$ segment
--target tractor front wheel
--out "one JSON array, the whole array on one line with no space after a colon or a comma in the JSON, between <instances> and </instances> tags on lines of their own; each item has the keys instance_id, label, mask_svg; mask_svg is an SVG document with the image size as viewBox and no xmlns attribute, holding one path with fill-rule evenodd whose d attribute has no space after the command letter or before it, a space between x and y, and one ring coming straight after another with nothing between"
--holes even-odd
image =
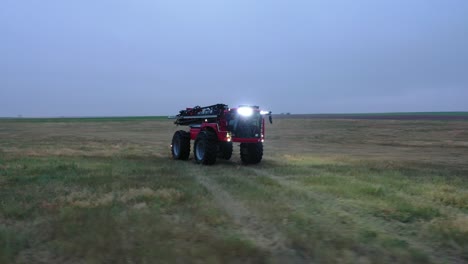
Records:
<instances>
[{"instance_id":1,"label":"tractor front wheel","mask_svg":"<svg viewBox=\"0 0 468 264\"><path fill-rule=\"evenodd\" d=\"M260 143L241 143L240 146L240 153L241 159L244 164L255 164L259 163L262 159L263 153L263 143L259 142Z\"/></svg>"},{"instance_id":2,"label":"tractor front wheel","mask_svg":"<svg viewBox=\"0 0 468 264\"><path fill-rule=\"evenodd\" d=\"M218 143L217 140L217 136L214 132L208 131L200 131L195 141L194 146L194 153L195 161L200 164L207 165L213 165L216 161Z\"/></svg>"},{"instance_id":3,"label":"tractor front wheel","mask_svg":"<svg viewBox=\"0 0 468 264\"><path fill-rule=\"evenodd\" d=\"M172 137L171 151L173 159L178 160L186 160L189 158L190 150L190 133L182 130L180 130L175 132L173 138Z\"/></svg>"}]
</instances>

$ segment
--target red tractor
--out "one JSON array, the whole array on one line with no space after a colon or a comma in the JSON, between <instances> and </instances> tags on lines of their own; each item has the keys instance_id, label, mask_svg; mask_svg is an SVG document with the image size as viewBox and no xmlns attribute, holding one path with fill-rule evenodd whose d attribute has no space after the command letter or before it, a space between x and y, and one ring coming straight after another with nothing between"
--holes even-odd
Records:
<instances>
[{"instance_id":1,"label":"red tractor","mask_svg":"<svg viewBox=\"0 0 468 264\"><path fill-rule=\"evenodd\" d=\"M192 108L187 108L178 114L174 123L178 125L185 125L191 127L189 132L182 130L176 131L172 139L171 150L173 158L177 160L188 160L190 153L190 140L195 140L193 153L196 162L205 165L213 165L218 157L227 160L231 159L233 148L233 142L240 142L240 153L241 159L244 164L254 164L258 163L262 160L263 152L263 145L265 133L265 123L264 116L268 115L270 123L272 123L271 112L265 111L261 111L258 106L241 106L237 108L230 108L223 103L204 107L197 106Z\"/></svg>"}]
</instances>

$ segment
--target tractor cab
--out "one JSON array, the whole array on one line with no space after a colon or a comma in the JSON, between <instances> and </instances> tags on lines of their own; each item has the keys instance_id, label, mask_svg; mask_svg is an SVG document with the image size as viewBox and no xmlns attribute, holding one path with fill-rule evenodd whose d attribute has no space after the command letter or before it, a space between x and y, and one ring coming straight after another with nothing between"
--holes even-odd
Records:
<instances>
[{"instance_id":1,"label":"tractor cab","mask_svg":"<svg viewBox=\"0 0 468 264\"><path fill-rule=\"evenodd\" d=\"M230 109L228 114L226 116L226 120L228 124L228 131L231 132L231 136L237 138L263 138L263 128L264 124L263 119L261 112L258 107L252 107L242 106L242 107Z\"/></svg>"}]
</instances>

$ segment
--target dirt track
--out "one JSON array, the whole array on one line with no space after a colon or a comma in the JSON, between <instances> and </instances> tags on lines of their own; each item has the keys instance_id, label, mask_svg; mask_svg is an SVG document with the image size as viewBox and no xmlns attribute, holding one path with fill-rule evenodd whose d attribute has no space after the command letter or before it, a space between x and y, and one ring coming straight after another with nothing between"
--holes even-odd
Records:
<instances>
[{"instance_id":1,"label":"dirt track","mask_svg":"<svg viewBox=\"0 0 468 264\"><path fill-rule=\"evenodd\" d=\"M226 191L207 176L197 175L194 177L213 195L214 199L219 205L234 221L240 228L240 232L242 233L258 247L270 252L273 258L268 261L271 263L284 263L288 262L299 263L310 263L294 250L287 245L285 236L273 226L262 220L256 213L249 210L241 201L237 200Z\"/></svg>"},{"instance_id":2,"label":"dirt track","mask_svg":"<svg viewBox=\"0 0 468 264\"><path fill-rule=\"evenodd\" d=\"M386 120L468 120L468 115L442 115L420 114L381 114L383 115L373 114L368 115L366 114L292 114L290 115L274 115L273 118L276 119L290 118L297 119L360 119L379 120L377 119Z\"/></svg>"}]
</instances>

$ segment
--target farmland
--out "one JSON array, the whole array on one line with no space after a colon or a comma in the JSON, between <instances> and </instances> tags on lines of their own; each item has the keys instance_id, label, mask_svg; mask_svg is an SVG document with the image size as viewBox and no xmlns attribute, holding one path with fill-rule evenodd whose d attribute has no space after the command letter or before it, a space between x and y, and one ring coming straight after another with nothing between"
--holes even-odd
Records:
<instances>
[{"instance_id":1,"label":"farmland","mask_svg":"<svg viewBox=\"0 0 468 264\"><path fill-rule=\"evenodd\" d=\"M213 166L200 166L191 161L175 161L171 159L169 146L172 135L178 128L169 120L159 118L71 119L0 119L0 263L303 263L457 263L468 262L468 122L461 120L422 120L324 119L295 116L276 119L267 129L264 159L260 165L241 166L237 145L231 161L219 161Z\"/></svg>"}]
</instances>

